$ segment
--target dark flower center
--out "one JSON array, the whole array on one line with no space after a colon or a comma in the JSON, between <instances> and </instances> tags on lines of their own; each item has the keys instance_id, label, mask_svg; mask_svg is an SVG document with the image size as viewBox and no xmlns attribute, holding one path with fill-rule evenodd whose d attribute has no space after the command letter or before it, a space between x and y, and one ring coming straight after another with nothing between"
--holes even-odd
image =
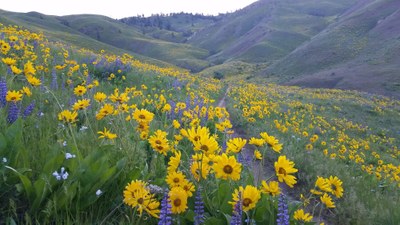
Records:
<instances>
[{"instance_id":1,"label":"dark flower center","mask_svg":"<svg viewBox=\"0 0 400 225\"><path fill-rule=\"evenodd\" d=\"M278 171L279 174L283 174L285 177L287 175L286 170L284 168L280 167Z\"/></svg>"},{"instance_id":2,"label":"dark flower center","mask_svg":"<svg viewBox=\"0 0 400 225\"><path fill-rule=\"evenodd\" d=\"M144 201L143 198L139 198L137 201L139 204L143 204Z\"/></svg>"},{"instance_id":3,"label":"dark flower center","mask_svg":"<svg viewBox=\"0 0 400 225\"><path fill-rule=\"evenodd\" d=\"M175 183L179 183L180 181L180 179L178 178L174 178L173 181Z\"/></svg>"},{"instance_id":4,"label":"dark flower center","mask_svg":"<svg viewBox=\"0 0 400 225\"><path fill-rule=\"evenodd\" d=\"M245 198L243 201L243 206L248 207L252 202L252 200L248 198Z\"/></svg>"},{"instance_id":5,"label":"dark flower center","mask_svg":"<svg viewBox=\"0 0 400 225\"><path fill-rule=\"evenodd\" d=\"M228 165L225 165L223 169L224 173L229 174L230 174L234 171L233 170L232 166Z\"/></svg>"},{"instance_id":6,"label":"dark flower center","mask_svg":"<svg viewBox=\"0 0 400 225\"><path fill-rule=\"evenodd\" d=\"M179 207L181 204L181 200L179 199L175 199L173 202L174 206Z\"/></svg>"},{"instance_id":7,"label":"dark flower center","mask_svg":"<svg viewBox=\"0 0 400 225\"><path fill-rule=\"evenodd\" d=\"M203 145L199 148L202 150L206 152L209 150L209 149L207 145Z\"/></svg>"}]
</instances>

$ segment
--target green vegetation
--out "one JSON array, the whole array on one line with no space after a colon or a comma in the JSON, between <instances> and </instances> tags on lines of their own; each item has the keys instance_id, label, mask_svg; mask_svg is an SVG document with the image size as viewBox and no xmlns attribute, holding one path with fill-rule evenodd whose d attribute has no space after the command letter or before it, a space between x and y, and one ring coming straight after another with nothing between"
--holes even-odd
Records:
<instances>
[{"instance_id":1,"label":"green vegetation","mask_svg":"<svg viewBox=\"0 0 400 225\"><path fill-rule=\"evenodd\" d=\"M130 25L106 17L89 15L57 17L34 13L20 14L1 11L0 21L6 24L19 24L23 26L0 25L0 224L215 224L219 225L236 224L383 224L400 224L400 214L397 204L400 200L400 139L400 101L371 93L333 89L311 89L275 84L295 74L257 76L257 71L274 71L280 63L277 54L285 60L302 51L303 45L288 56L283 56L326 25L334 34L335 40L348 41L343 45L332 45L346 56L343 60L363 58L379 30L391 41L397 34L386 32L397 15L390 10L378 11L364 27L357 27L357 22L370 8L386 6L382 0L353 13L348 9L336 25L333 18L351 4L346 1L324 1L312 6L308 1L295 3L260 1L246 9L211 22L212 18L199 16L191 21L191 15L181 14L153 21L170 21L170 28L140 25L148 20L143 18ZM234 33L229 41L225 35L215 40L215 53L203 47L213 43L203 39L198 47L147 36L158 33L161 37L171 31L181 34L189 30L199 33L207 32L223 34L222 29ZM262 10L256 10L251 15L252 8L270 7L270 16L278 12L281 17L264 21L273 32L259 39L250 46L241 45L249 40L244 37L266 24L255 22ZM382 58L370 58L368 65L379 65L396 59L396 51L387 48L378 52ZM138 55L130 56L137 48L144 53L195 71L202 71L195 75L164 62ZM385 89L397 94L400 81L385 76ZM344 78L332 70L325 84L335 86L351 76ZM322 33L310 40L310 46L336 42L329 39L319 42ZM313 25L311 30L304 30L301 23L294 22L303 19ZM318 86L318 77L310 76L306 84ZM271 55L267 62L261 60L267 50ZM373 26L375 20L383 15L388 17ZM391 71L379 66L372 72ZM229 18L238 22L237 28L229 22ZM127 45L137 46L129 50L121 50ZM297 64L295 60L287 63L288 68ZM358 84L371 89L367 81ZM398 42L391 42L391 47L396 47Z\"/></svg>"},{"instance_id":2,"label":"green vegetation","mask_svg":"<svg viewBox=\"0 0 400 225\"><path fill-rule=\"evenodd\" d=\"M149 17L139 16L125 18L118 20L96 15L79 15L56 17L33 12L25 14L2 11L0 18L1 23L23 25L37 32L44 32L50 40L62 40L80 47L91 49L104 49L115 54L122 52L134 55L137 59L162 66L174 65L197 73L208 74L208 68L225 64L227 68L233 62L248 64L254 64L251 78L255 81L265 79L287 85L348 89L365 91L399 98L396 86L391 84L400 82L397 75L399 55L397 50L400 42L396 29L399 16L396 10L398 6L396 1L339 1L327 0L321 1L309 0L298 2L283 0L265 1L261 0L243 9L232 13L213 16L186 13L158 14Z\"/></svg>"}]
</instances>

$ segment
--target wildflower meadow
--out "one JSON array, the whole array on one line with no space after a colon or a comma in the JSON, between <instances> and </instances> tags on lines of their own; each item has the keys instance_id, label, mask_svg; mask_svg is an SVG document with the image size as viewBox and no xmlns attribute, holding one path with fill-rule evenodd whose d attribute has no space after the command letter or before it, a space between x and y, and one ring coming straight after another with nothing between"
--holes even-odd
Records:
<instances>
[{"instance_id":1,"label":"wildflower meadow","mask_svg":"<svg viewBox=\"0 0 400 225\"><path fill-rule=\"evenodd\" d=\"M41 33L35 33L21 27L0 25L0 224L235 224L261 225L270 224L400 224L400 212L397 207L400 200L400 167L399 162L400 102L390 98L351 91L314 89L213 79L194 75L178 68L165 68L139 61L127 54L115 55L100 49L80 49L66 43L50 41Z\"/></svg>"}]
</instances>

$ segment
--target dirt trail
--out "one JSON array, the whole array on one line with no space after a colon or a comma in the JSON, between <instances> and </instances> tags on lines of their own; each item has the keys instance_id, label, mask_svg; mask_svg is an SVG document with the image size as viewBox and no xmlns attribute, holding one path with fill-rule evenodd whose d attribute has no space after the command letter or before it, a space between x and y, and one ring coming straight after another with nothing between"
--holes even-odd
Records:
<instances>
[{"instance_id":1,"label":"dirt trail","mask_svg":"<svg viewBox=\"0 0 400 225\"><path fill-rule=\"evenodd\" d=\"M270 177L275 173L274 169L272 165L269 166L265 165L263 167L262 163L253 160L254 148L252 148L252 146L247 145L242 149L241 154L241 158L243 162L242 162L245 166L249 166L251 171L254 171L254 174L255 184L260 184L261 180L265 180L269 177ZM244 130L239 127L234 127L232 128L234 132L234 133L230 135L229 139L230 138L234 138L239 137L244 139L248 139L248 136ZM225 107L226 109L226 98L230 90L230 87L228 87L222 99L220 99L218 103L218 107Z\"/></svg>"},{"instance_id":2,"label":"dirt trail","mask_svg":"<svg viewBox=\"0 0 400 225\"><path fill-rule=\"evenodd\" d=\"M275 169L272 162L270 162L264 159L263 163L260 161L254 161L253 156L255 148L252 146L247 144L242 150L241 155L243 162L244 166L248 166L250 170L254 172L254 184L258 186L260 185L262 180L266 180L271 177L274 177L275 173ZM286 185L282 183L278 183L282 194L286 196L289 202L297 202L298 194L295 190L290 188ZM238 137L249 140L249 137L244 130L239 127L232 127L234 133L228 138L233 138ZM229 92L230 88L228 87L222 99L220 99L218 103L218 107L226 107L226 98ZM316 222L318 224L322 222L329 224L325 220L317 215L314 215L313 222Z\"/></svg>"}]
</instances>

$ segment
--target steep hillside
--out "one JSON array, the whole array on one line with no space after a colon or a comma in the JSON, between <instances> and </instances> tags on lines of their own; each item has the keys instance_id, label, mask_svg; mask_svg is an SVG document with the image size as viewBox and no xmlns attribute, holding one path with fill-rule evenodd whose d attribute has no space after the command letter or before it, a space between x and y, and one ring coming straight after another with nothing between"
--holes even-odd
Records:
<instances>
[{"instance_id":1,"label":"steep hillside","mask_svg":"<svg viewBox=\"0 0 400 225\"><path fill-rule=\"evenodd\" d=\"M144 34L151 37L167 41L179 43L183 43L187 41L194 33L203 28L209 26L222 19L226 14L222 14L218 16L208 16L197 14L186 13L180 12L182 13L160 14L153 15L149 17L139 16L131 17L120 19L120 21L126 24L134 27L139 30Z\"/></svg>"},{"instance_id":2,"label":"steep hillside","mask_svg":"<svg viewBox=\"0 0 400 225\"><path fill-rule=\"evenodd\" d=\"M64 20L60 20L60 17L45 15L37 12L21 13L10 12L2 10L0 10L0 23L7 24L12 24L25 27L30 29L36 32L40 32L45 34L48 39L52 41L60 41L68 43L82 48L95 49L99 50L102 49L112 53L126 53L134 55L137 58L141 60L159 65L169 65L165 62L163 62L154 58L150 58L128 50L119 48L94 39L88 36L83 34L77 30L66 25ZM98 16L99 18L103 18L102 16Z\"/></svg>"},{"instance_id":3,"label":"steep hillside","mask_svg":"<svg viewBox=\"0 0 400 225\"><path fill-rule=\"evenodd\" d=\"M321 1L309 0L300 2L288 0L279 1L275 0L261 0L243 9L229 15L219 22L196 33L189 41L189 43L209 50L213 54L209 59L218 64L228 60L241 60L247 62L257 63L266 62L270 63L283 57L289 53L302 43L320 32L332 22L332 18L337 15L343 13L345 9L352 5L355 1Z\"/></svg>"},{"instance_id":4,"label":"steep hillside","mask_svg":"<svg viewBox=\"0 0 400 225\"><path fill-rule=\"evenodd\" d=\"M393 0L260 0L244 8L233 13L214 16L195 15L186 13L131 17L118 20L96 15L49 16L38 13L16 13L0 11L0 22L6 24L15 24L25 26L37 32L43 32L50 40L60 40L81 47L92 49L104 49L112 53L125 52L134 55L139 59L158 64L171 64L197 73L201 76L213 76L230 79L234 76L260 82L266 81L298 86L352 89L392 96L400 99L400 77L398 73L400 66L400 1Z\"/></svg>"},{"instance_id":5,"label":"steep hillside","mask_svg":"<svg viewBox=\"0 0 400 225\"><path fill-rule=\"evenodd\" d=\"M59 18L63 23L76 30L95 39L120 48L125 49L150 57L154 58L174 64L178 66L197 71L209 65L207 62L203 60L209 53L205 50L201 49L184 44L178 44L157 39L144 35L139 30L125 24L117 20L114 20L107 17L92 15L75 15L71 16L65 16Z\"/></svg>"},{"instance_id":6,"label":"steep hillside","mask_svg":"<svg viewBox=\"0 0 400 225\"><path fill-rule=\"evenodd\" d=\"M313 87L323 87L332 88L353 89L400 97L400 77L398 73L400 66L400 1L389 1L363 0L340 16L336 18L337 22L333 23L325 30L314 37L308 42L302 45L262 73L264 76L279 75L286 84Z\"/></svg>"},{"instance_id":7,"label":"steep hillside","mask_svg":"<svg viewBox=\"0 0 400 225\"><path fill-rule=\"evenodd\" d=\"M35 31L45 33L50 39L66 41L80 47L95 49L106 49L115 53L124 51L134 55L143 60L151 61L158 64L166 64L165 62L189 69L193 71L198 71L208 66L208 62L203 60L208 54L207 50L201 49L185 44L178 44L157 39L144 35L140 30L116 20L104 16L96 15L75 15L59 17L57 16L50 16L34 12L26 13L18 13L1 11L0 18L0 22L7 24L15 24L29 27Z\"/></svg>"}]
</instances>

